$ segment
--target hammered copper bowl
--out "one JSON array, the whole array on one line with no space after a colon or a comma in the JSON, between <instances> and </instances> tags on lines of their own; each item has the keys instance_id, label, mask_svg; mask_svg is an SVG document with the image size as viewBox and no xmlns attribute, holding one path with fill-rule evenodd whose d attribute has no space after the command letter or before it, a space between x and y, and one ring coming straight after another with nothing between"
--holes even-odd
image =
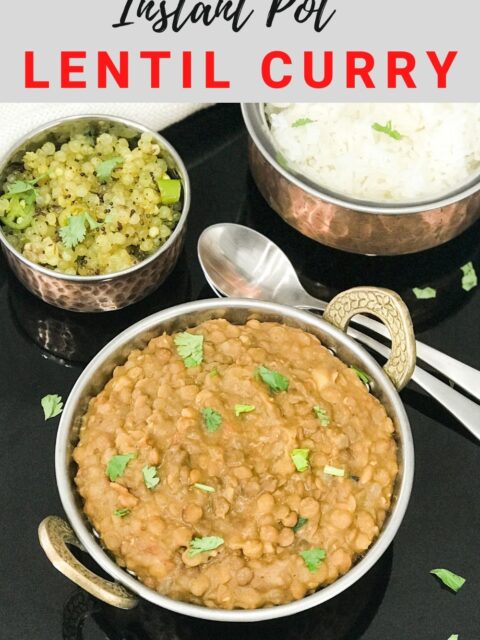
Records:
<instances>
[{"instance_id":1,"label":"hammered copper bowl","mask_svg":"<svg viewBox=\"0 0 480 640\"><path fill-rule=\"evenodd\" d=\"M325 190L303 176L295 174L280 164L265 115L263 103L242 104L243 117L250 136L249 157L251 171L258 188L268 203L285 221L304 235L330 247L354 253L373 255L397 255L419 252L442 244L456 237L480 218L480 176L445 197L432 200L407 204L377 204L353 199Z\"/></svg>"},{"instance_id":2,"label":"hammered copper bowl","mask_svg":"<svg viewBox=\"0 0 480 640\"><path fill-rule=\"evenodd\" d=\"M107 275L89 276L68 275L39 265L27 259L6 240L0 224L0 242L8 263L22 284L34 294L49 304L72 311L81 312L99 312L120 309L139 301L160 286L175 266L184 242L187 218L190 205L190 184L186 169L178 153L164 137L138 123L122 118L103 115L83 115L62 118L46 124L25 136L9 150L0 162L0 185L4 183L12 163L19 162L26 151L35 150L47 141L61 143L74 133L80 133L88 129L100 133L111 124L121 127L120 133L128 138L134 138L149 132L160 146L170 170L181 179L183 190L183 206L181 216L172 234L165 244L144 260L128 269Z\"/></svg>"},{"instance_id":3,"label":"hammered copper bowl","mask_svg":"<svg viewBox=\"0 0 480 640\"><path fill-rule=\"evenodd\" d=\"M102 350L85 369L71 392L62 415L56 443L56 479L64 509L71 526L56 516L47 517L39 527L40 542L52 564L67 577L90 593L114 606L127 609L135 606L140 597L166 609L194 617L210 620L232 622L252 622L291 615L322 603L342 592L362 577L377 561L390 545L404 517L412 488L414 461L412 437L407 416L397 391L407 383L415 363L415 341L410 317L405 306L396 294L387 290L363 287L339 294L326 311L328 322L304 311L272 303L237 299L210 300L187 303L158 313L139 322L121 334ZM373 381L371 391L384 405L395 426L399 467L390 512L379 536L369 549L346 574L328 586L300 600L279 606L249 610L229 610L210 608L174 600L147 587L133 575L119 566L104 547L83 512L81 499L75 485L76 466L72 459L72 453L78 441L79 431L89 400L99 392L110 378L115 367L125 362L131 350L145 347L149 340L163 333L182 331L212 318L224 318L236 324L243 324L252 317L265 321L275 321L313 333L344 362L360 367L368 373ZM392 355L384 371L363 348L338 327L346 328L351 317L365 310L383 319L389 327L393 338ZM84 567L67 548L70 543L85 550L115 582L103 579Z\"/></svg>"}]
</instances>

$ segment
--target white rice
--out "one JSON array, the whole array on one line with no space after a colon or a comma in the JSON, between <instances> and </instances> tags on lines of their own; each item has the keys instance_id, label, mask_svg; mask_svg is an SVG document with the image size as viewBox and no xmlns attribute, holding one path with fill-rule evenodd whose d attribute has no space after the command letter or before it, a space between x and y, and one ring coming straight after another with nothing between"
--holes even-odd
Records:
<instances>
[{"instance_id":1,"label":"white rice","mask_svg":"<svg viewBox=\"0 0 480 640\"><path fill-rule=\"evenodd\" d=\"M271 122L271 130L276 146L289 168L305 176L320 186L336 193L373 202L412 202L437 198L449 193L471 180L480 170L480 103L470 104L450 103L438 104L424 103L410 104L390 103L362 104L277 103L267 105L266 110ZM371 126L375 123L385 126L390 120L394 129L402 136L400 140L394 139L385 133L375 131ZM304 118L314 121L300 126L291 126Z\"/></svg>"}]
</instances>

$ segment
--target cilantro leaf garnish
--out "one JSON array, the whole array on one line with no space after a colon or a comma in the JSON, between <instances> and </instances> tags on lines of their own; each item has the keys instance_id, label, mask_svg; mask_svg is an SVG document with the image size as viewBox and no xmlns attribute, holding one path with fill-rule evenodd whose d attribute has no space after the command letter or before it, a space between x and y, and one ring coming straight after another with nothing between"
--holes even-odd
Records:
<instances>
[{"instance_id":1,"label":"cilantro leaf garnish","mask_svg":"<svg viewBox=\"0 0 480 640\"><path fill-rule=\"evenodd\" d=\"M191 368L200 365L203 360L203 349L204 337L201 335L195 335L187 332L183 332L176 335L174 339L178 355L184 360L184 363L187 368Z\"/></svg>"},{"instance_id":2,"label":"cilantro leaf garnish","mask_svg":"<svg viewBox=\"0 0 480 640\"><path fill-rule=\"evenodd\" d=\"M219 372L217 368L215 368L211 370L209 374L211 378L217 377L219 376Z\"/></svg>"},{"instance_id":3,"label":"cilantro leaf garnish","mask_svg":"<svg viewBox=\"0 0 480 640\"><path fill-rule=\"evenodd\" d=\"M360 369L352 365L350 367L356 374L360 381L366 385L370 384L371 380L370 376L367 373Z\"/></svg>"},{"instance_id":4,"label":"cilantro leaf garnish","mask_svg":"<svg viewBox=\"0 0 480 640\"><path fill-rule=\"evenodd\" d=\"M6 192L3 197L10 197L14 195L26 194L33 197L34 202L36 198L36 192L35 188L36 183L47 176L49 174L44 174L35 179L29 180L18 180L12 183L7 185Z\"/></svg>"},{"instance_id":5,"label":"cilantro leaf garnish","mask_svg":"<svg viewBox=\"0 0 480 640\"><path fill-rule=\"evenodd\" d=\"M304 126L315 122L311 119L307 117L302 117L304 118L300 118L294 122L291 126L293 127L291 128L296 128Z\"/></svg>"},{"instance_id":6,"label":"cilantro leaf garnish","mask_svg":"<svg viewBox=\"0 0 480 640\"><path fill-rule=\"evenodd\" d=\"M435 569L430 571L430 573L438 577L442 582L445 586L449 587L453 591L457 593L467 580L446 569Z\"/></svg>"},{"instance_id":7,"label":"cilantro leaf garnish","mask_svg":"<svg viewBox=\"0 0 480 640\"><path fill-rule=\"evenodd\" d=\"M102 161L97 167L95 171L96 175L100 182L106 182L110 178L113 171L120 165L124 162L123 157L117 156L106 160Z\"/></svg>"},{"instance_id":8,"label":"cilantro leaf garnish","mask_svg":"<svg viewBox=\"0 0 480 640\"><path fill-rule=\"evenodd\" d=\"M74 215L69 217L66 225L59 230L59 234L65 247L72 249L74 248L85 239L87 231L87 225L92 231L102 225L96 222L89 213L86 212L82 214Z\"/></svg>"},{"instance_id":9,"label":"cilantro leaf garnish","mask_svg":"<svg viewBox=\"0 0 480 640\"><path fill-rule=\"evenodd\" d=\"M16 195L28 192L33 190L33 184L29 181L25 181L19 180L7 186L7 191L6 195Z\"/></svg>"},{"instance_id":10,"label":"cilantro leaf garnish","mask_svg":"<svg viewBox=\"0 0 480 640\"><path fill-rule=\"evenodd\" d=\"M309 467L308 456L309 458L310 450L308 449L294 449L290 454L292 461L295 466L297 471L301 472L305 472Z\"/></svg>"},{"instance_id":11,"label":"cilantro leaf garnish","mask_svg":"<svg viewBox=\"0 0 480 640\"><path fill-rule=\"evenodd\" d=\"M417 287L412 289L413 292L416 298L420 300L425 299L433 299L437 297L437 290L431 287L419 288Z\"/></svg>"},{"instance_id":12,"label":"cilantro leaf garnish","mask_svg":"<svg viewBox=\"0 0 480 640\"><path fill-rule=\"evenodd\" d=\"M16 182L12 182L12 184L7 185L7 191L6 195L10 194L13 195L17 195L21 193L26 193L33 190L33 181L17 180Z\"/></svg>"},{"instance_id":13,"label":"cilantro leaf garnish","mask_svg":"<svg viewBox=\"0 0 480 640\"><path fill-rule=\"evenodd\" d=\"M463 274L462 281L462 287L465 291L469 292L478 285L478 280L476 272L472 262L469 262L460 268Z\"/></svg>"},{"instance_id":14,"label":"cilantro leaf garnish","mask_svg":"<svg viewBox=\"0 0 480 640\"><path fill-rule=\"evenodd\" d=\"M49 419L57 416L62 413L63 409L63 404L61 396L54 394L44 396L41 400L41 405L44 411L45 421Z\"/></svg>"},{"instance_id":15,"label":"cilantro leaf garnish","mask_svg":"<svg viewBox=\"0 0 480 640\"><path fill-rule=\"evenodd\" d=\"M217 431L222 423L222 417L220 413L209 407L201 408L202 419L207 432L212 433Z\"/></svg>"},{"instance_id":16,"label":"cilantro leaf garnish","mask_svg":"<svg viewBox=\"0 0 480 640\"><path fill-rule=\"evenodd\" d=\"M87 212L86 212L82 215L84 215L85 222L88 223L90 230L93 230L99 228L103 224L98 222Z\"/></svg>"},{"instance_id":17,"label":"cilantro leaf garnish","mask_svg":"<svg viewBox=\"0 0 480 640\"><path fill-rule=\"evenodd\" d=\"M208 493L212 493L216 492L215 488L201 483L195 483L193 486L198 489L204 492Z\"/></svg>"},{"instance_id":18,"label":"cilantro leaf garnish","mask_svg":"<svg viewBox=\"0 0 480 640\"><path fill-rule=\"evenodd\" d=\"M385 124L387 125L382 125L376 122L372 125L372 129L378 132L383 133L396 140L401 140L403 137L397 130L393 129L392 121L390 120Z\"/></svg>"},{"instance_id":19,"label":"cilantro leaf garnish","mask_svg":"<svg viewBox=\"0 0 480 640\"><path fill-rule=\"evenodd\" d=\"M123 518L130 514L131 510L128 508L120 508L113 511L113 515L117 517Z\"/></svg>"},{"instance_id":20,"label":"cilantro leaf garnish","mask_svg":"<svg viewBox=\"0 0 480 640\"><path fill-rule=\"evenodd\" d=\"M224 544L224 540L222 537L212 536L207 536L201 538L197 537L193 539L190 543L190 547L188 551L188 557L194 557L204 552L214 550L223 544Z\"/></svg>"},{"instance_id":21,"label":"cilantro leaf garnish","mask_svg":"<svg viewBox=\"0 0 480 640\"><path fill-rule=\"evenodd\" d=\"M13 183L7 186L7 191L6 196L13 195L17 195L27 193L31 191L35 191L34 186L37 180L26 181L18 180Z\"/></svg>"},{"instance_id":22,"label":"cilantro leaf garnish","mask_svg":"<svg viewBox=\"0 0 480 640\"><path fill-rule=\"evenodd\" d=\"M295 533L296 533L304 526L308 523L308 518L303 517L299 516L297 521L295 525L292 528Z\"/></svg>"},{"instance_id":23,"label":"cilantro leaf garnish","mask_svg":"<svg viewBox=\"0 0 480 640\"><path fill-rule=\"evenodd\" d=\"M70 216L66 225L60 229L59 234L63 243L67 248L72 249L85 239L87 230L83 214Z\"/></svg>"},{"instance_id":24,"label":"cilantro leaf garnish","mask_svg":"<svg viewBox=\"0 0 480 640\"><path fill-rule=\"evenodd\" d=\"M326 410L320 406L318 405L317 405L313 407L313 411L315 415L319 420L321 425L325 427L330 425L330 418Z\"/></svg>"},{"instance_id":25,"label":"cilantro leaf garnish","mask_svg":"<svg viewBox=\"0 0 480 640\"><path fill-rule=\"evenodd\" d=\"M149 489L153 489L160 483L160 479L157 476L157 467L147 465L143 467L142 472L144 480L145 486Z\"/></svg>"},{"instance_id":26,"label":"cilantro leaf garnish","mask_svg":"<svg viewBox=\"0 0 480 640\"><path fill-rule=\"evenodd\" d=\"M251 412L255 410L255 406L251 405L236 404L234 407L234 412L236 417L238 417L242 414Z\"/></svg>"},{"instance_id":27,"label":"cilantro leaf garnish","mask_svg":"<svg viewBox=\"0 0 480 640\"><path fill-rule=\"evenodd\" d=\"M121 475L122 477L129 462L137 457L137 453L129 453L127 454L121 454L113 456L108 462L106 468L106 474L112 482L116 481Z\"/></svg>"},{"instance_id":28,"label":"cilantro leaf garnish","mask_svg":"<svg viewBox=\"0 0 480 640\"><path fill-rule=\"evenodd\" d=\"M325 559L326 555L325 549L317 548L313 548L308 550L303 551L299 554L303 559L307 567L310 572L315 572L319 568L321 561Z\"/></svg>"},{"instance_id":29,"label":"cilantro leaf garnish","mask_svg":"<svg viewBox=\"0 0 480 640\"><path fill-rule=\"evenodd\" d=\"M260 377L263 382L275 393L277 393L288 390L289 386L289 380L284 376L278 372L273 371L269 369L264 366L258 366L255 371L256 376Z\"/></svg>"},{"instance_id":30,"label":"cilantro leaf garnish","mask_svg":"<svg viewBox=\"0 0 480 640\"><path fill-rule=\"evenodd\" d=\"M325 465L324 468L323 472L327 475L329 475L339 477L344 477L345 475L345 470L343 469L328 465Z\"/></svg>"}]
</instances>

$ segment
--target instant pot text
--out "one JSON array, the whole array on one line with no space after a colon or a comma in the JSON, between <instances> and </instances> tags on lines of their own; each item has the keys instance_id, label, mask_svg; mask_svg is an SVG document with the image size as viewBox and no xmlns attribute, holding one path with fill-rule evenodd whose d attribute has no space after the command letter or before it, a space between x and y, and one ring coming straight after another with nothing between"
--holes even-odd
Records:
<instances>
[{"instance_id":1,"label":"instant pot text","mask_svg":"<svg viewBox=\"0 0 480 640\"><path fill-rule=\"evenodd\" d=\"M255 13L255 9L246 7L247 0L238 0L234 2L230 0L219 0L207 3L203 2L188 3L184 0L168 3L164 0L127 0L125 4L119 20L112 25L115 28L133 25L137 19L142 19L150 23L152 30L157 33L162 33L170 28L175 32L179 32L188 24L202 23L206 27L220 20L229 23L233 32L238 32L243 29ZM336 10L328 10L328 0L272 0L265 21L266 27L270 28L281 14L288 13L297 23L304 23L309 22L317 32L321 32L334 16Z\"/></svg>"}]
</instances>

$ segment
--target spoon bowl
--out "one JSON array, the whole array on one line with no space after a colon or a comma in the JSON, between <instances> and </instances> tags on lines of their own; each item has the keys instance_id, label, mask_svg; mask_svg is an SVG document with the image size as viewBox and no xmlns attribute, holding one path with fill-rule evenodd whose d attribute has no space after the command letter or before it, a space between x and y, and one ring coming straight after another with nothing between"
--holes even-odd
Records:
<instances>
[{"instance_id":1,"label":"spoon bowl","mask_svg":"<svg viewBox=\"0 0 480 640\"><path fill-rule=\"evenodd\" d=\"M277 245L257 231L241 225L232 223L220 223L209 227L203 231L198 242L198 256L203 271L210 286L224 296L266 300L296 306L308 305L312 301L318 308L319 301L308 294L303 288L289 259Z\"/></svg>"}]
</instances>

